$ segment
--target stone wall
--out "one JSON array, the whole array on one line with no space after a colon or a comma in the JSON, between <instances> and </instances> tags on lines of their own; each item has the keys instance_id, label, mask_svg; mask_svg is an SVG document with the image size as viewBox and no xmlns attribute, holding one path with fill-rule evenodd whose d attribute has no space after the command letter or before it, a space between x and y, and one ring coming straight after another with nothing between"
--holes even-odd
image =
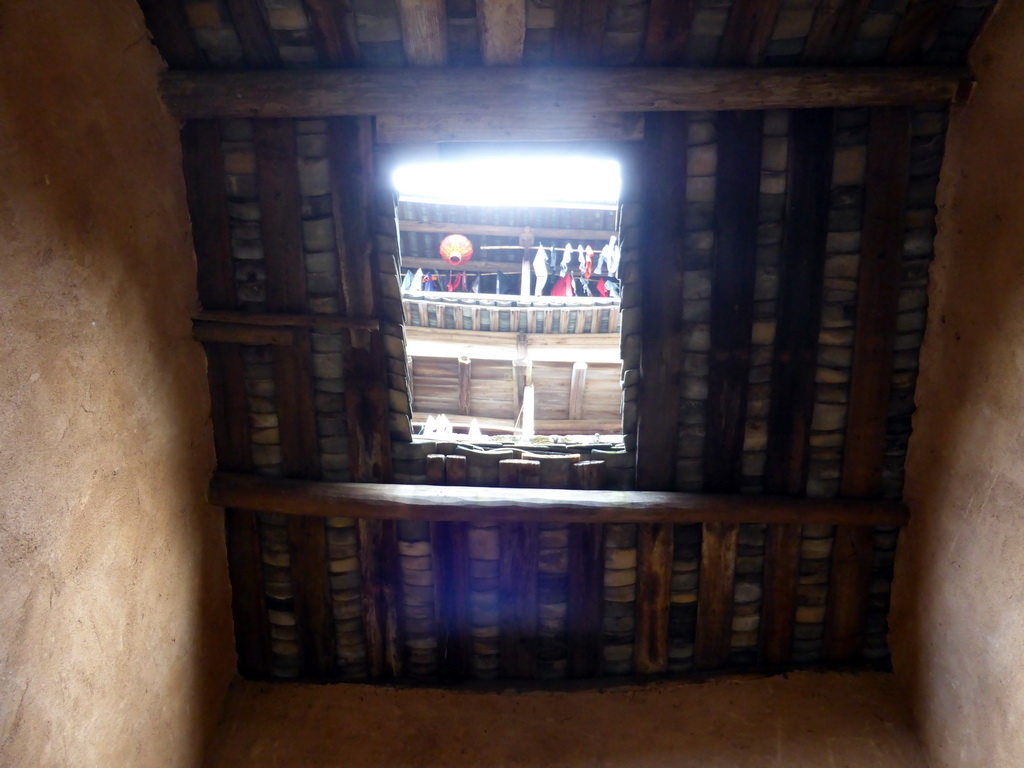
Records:
<instances>
[{"instance_id":1,"label":"stone wall","mask_svg":"<svg viewBox=\"0 0 1024 768\"><path fill-rule=\"evenodd\" d=\"M967 105L953 110L939 192L939 225L915 414L906 467L905 497L911 507L911 525L901 537L894 590L893 655L896 674L909 686L919 733L933 768L1002 767L1021 765L1024 676L1020 661L1024 638L1024 613L1019 605L1024 589L1024 527L1020 524L1024 496L1024 388L1020 385L1024 359L1024 264L1020 254L1024 235L1024 146L1019 138L1024 112L1024 4L1003 3L971 57L979 81Z\"/></svg>"},{"instance_id":2,"label":"stone wall","mask_svg":"<svg viewBox=\"0 0 1024 768\"><path fill-rule=\"evenodd\" d=\"M134 1L47 0L5 4L0 32L0 392L0 681L0 764L7 766L198 766L234 670L222 512L204 503L206 478L214 465L203 352L190 338L190 314L195 305L195 271L181 170L178 127L158 102L156 75L162 66Z\"/></svg>"}]
</instances>

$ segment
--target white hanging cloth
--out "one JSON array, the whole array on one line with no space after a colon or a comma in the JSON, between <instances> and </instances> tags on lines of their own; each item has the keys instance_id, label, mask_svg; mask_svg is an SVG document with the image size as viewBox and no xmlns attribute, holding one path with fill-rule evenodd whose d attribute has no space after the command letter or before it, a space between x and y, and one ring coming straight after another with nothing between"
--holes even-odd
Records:
<instances>
[{"instance_id":1,"label":"white hanging cloth","mask_svg":"<svg viewBox=\"0 0 1024 768\"><path fill-rule=\"evenodd\" d=\"M549 272L547 266L547 254L543 246L539 246L533 261L533 267L536 278L536 283L534 293L535 296L542 296Z\"/></svg>"},{"instance_id":2,"label":"white hanging cloth","mask_svg":"<svg viewBox=\"0 0 1024 768\"><path fill-rule=\"evenodd\" d=\"M570 264L574 254L574 250L571 243L566 243L563 253L563 256L561 262L559 275L564 276L568 270Z\"/></svg>"}]
</instances>

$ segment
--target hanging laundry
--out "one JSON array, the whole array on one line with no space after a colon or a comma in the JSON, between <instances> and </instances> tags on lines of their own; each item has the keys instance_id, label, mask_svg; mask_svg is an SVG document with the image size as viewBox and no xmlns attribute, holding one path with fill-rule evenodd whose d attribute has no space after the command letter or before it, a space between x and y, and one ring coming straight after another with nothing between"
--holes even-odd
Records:
<instances>
[{"instance_id":1,"label":"hanging laundry","mask_svg":"<svg viewBox=\"0 0 1024 768\"><path fill-rule=\"evenodd\" d=\"M543 246L539 246L533 261L533 267L536 278L536 283L534 293L535 296L542 296L548 275L547 260L547 254Z\"/></svg>"},{"instance_id":2,"label":"hanging laundry","mask_svg":"<svg viewBox=\"0 0 1024 768\"><path fill-rule=\"evenodd\" d=\"M618 243L615 235L611 235L609 243L610 249L610 259L608 269L608 274L617 278L621 256L621 244Z\"/></svg>"},{"instance_id":3,"label":"hanging laundry","mask_svg":"<svg viewBox=\"0 0 1024 768\"><path fill-rule=\"evenodd\" d=\"M581 244L577 246L578 268L581 272L584 271L586 264L586 260L584 246Z\"/></svg>"},{"instance_id":4,"label":"hanging laundry","mask_svg":"<svg viewBox=\"0 0 1024 768\"><path fill-rule=\"evenodd\" d=\"M620 288L618 284L614 282L610 281L606 281L606 288L608 292L609 297L614 298L620 298Z\"/></svg>"},{"instance_id":5,"label":"hanging laundry","mask_svg":"<svg viewBox=\"0 0 1024 768\"><path fill-rule=\"evenodd\" d=\"M597 292L603 297L608 297L609 293L605 280L602 277L598 282L596 286Z\"/></svg>"},{"instance_id":6,"label":"hanging laundry","mask_svg":"<svg viewBox=\"0 0 1024 768\"><path fill-rule=\"evenodd\" d=\"M427 272L423 279L423 292L434 292L438 290L435 283L436 279L432 272Z\"/></svg>"},{"instance_id":7,"label":"hanging laundry","mask_svg":"<svg viewBox=\"0 0 1024 768\"><path fill-rule=\"evenodd\" d=\"M420 292L423 290L424 274L422 269L417 269L413 277L410 288L414 292Z\"/></svg>"},{"instance_id":8,"label":"hanging laundry","mask_svg":"<svg viewBox=\"0 0 1024 768\"><path fill-rule=\"evenodd\" d=\"M566 243L563 253L559 275L564 276L568 270L575 251L570 243Z\"/></svg>"},{"instance_id":9,"label":"hanging laundry","mask_svg":"<svg viewBox=\"0 0 1024 768\"><path fill-rule=\"evenodd\" d=\"M449 272L449 278L446 287L448 292L456 292L465 290L464 281L465 283L465 273L461 272L455 273Z\"/></svg>"},{"instance_id":10,"label":"hanging laundry","mask_svg":"<svg viewBox=\"0 0 1024 768\"><path fill-rule=\"evenodd\" d=\"M593 260L594 252L591 246L587 245L584 255L583 278L588 280L593 272Z\"/></svg>"},{"instance_id":11,"label":"hanging laundry","mask_svg":"<svg viewBox=\"0 0 1024 768\"><path fill-rule=\"evenodd\" d=\"M412 285L414 277L414 273L410 270L406 270L401 286L401 292L409 291Z\"/></svg>"},{"instance_id":12,"label":"hanging laundry","mask_svg":"<svg viewBox=\"0 0 1024 768\"><path fill-rule=\"evenodd\" d=\"M573 279L571 275L566 274L559 279L552 288L550 294L552 296L561 296L570 297L575 295L573 283Z\"/></svg>"},{"instance_id":13,"label":"hanging laundry","mask_svg":"<svg viewBox=\"0 0 1024 768\"><path fill-rule=\"evenodd\" d=\"M480 282L481 280L479 275L475 275L473 279L471 284L470 291L474 293L480 293Z\"/></svg>"}]
</instances>

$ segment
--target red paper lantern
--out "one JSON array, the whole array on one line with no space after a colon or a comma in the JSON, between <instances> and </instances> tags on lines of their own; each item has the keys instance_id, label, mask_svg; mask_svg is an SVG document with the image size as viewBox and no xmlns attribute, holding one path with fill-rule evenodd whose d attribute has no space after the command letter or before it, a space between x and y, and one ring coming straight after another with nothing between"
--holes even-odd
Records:
<instances>
[{"instance_id":1,"label":"red paper lantern","mask_svg":"<svg viewBox=\"0 0 1024 768\"><path fill-rule=\"evenodd\" d=\"M454 234L445 237L440 244L440 256L449 264L455 266L468 262L471 258L473 253L473 248L469 239L462 235L458 234Z\"/></svg>"}]
</instances>

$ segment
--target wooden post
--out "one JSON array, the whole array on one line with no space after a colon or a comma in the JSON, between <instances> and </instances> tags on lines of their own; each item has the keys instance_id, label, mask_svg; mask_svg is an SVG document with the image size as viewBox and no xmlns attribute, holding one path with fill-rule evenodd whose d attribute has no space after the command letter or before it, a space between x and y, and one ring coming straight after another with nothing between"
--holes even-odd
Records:
<instances>
[{"instance_id":1,"label":"wooden post","mask_svg":"<svg viewBox=\"0 0 1024 768\"><path fill-rule=\"evenodd\" d=\"M583 418L584 402L584 398L588 365L584 362L577 362L573 364L570 383L569 404L569 420L579 420Z\"/></svg>"}]
</instances>

